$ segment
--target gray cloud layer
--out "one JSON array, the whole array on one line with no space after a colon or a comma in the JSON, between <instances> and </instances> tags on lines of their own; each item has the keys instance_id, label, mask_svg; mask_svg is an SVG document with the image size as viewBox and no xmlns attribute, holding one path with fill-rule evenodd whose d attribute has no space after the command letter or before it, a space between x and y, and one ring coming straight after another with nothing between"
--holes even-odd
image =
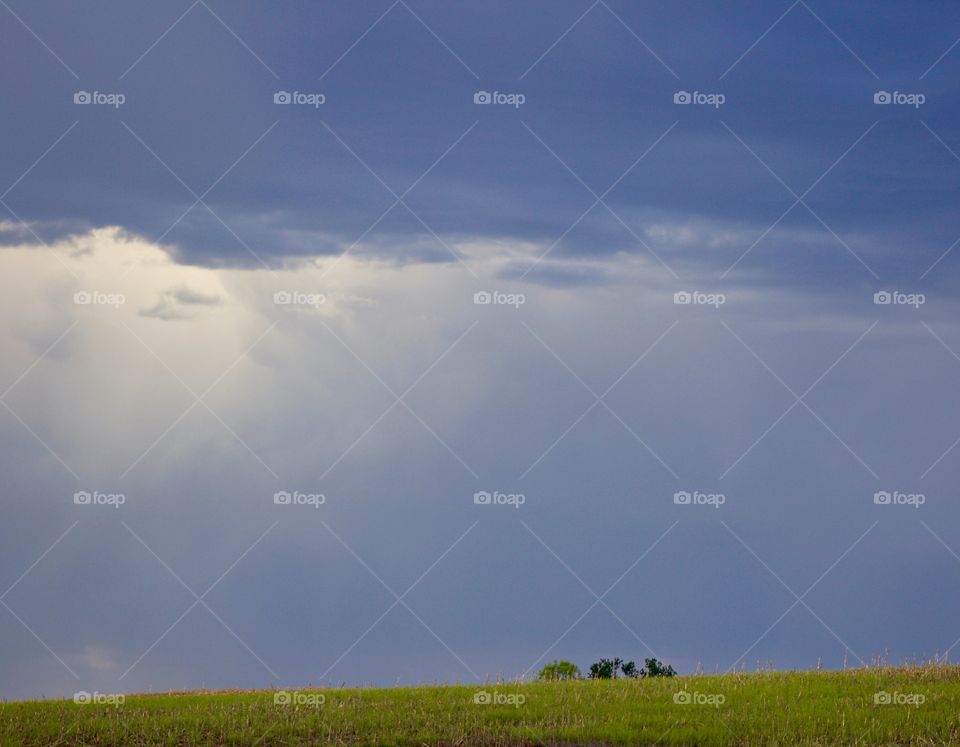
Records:
<instances>
[{"instance_id":1,"label":"gray cloud layer","mask_svg":"<svg viewBox=\"0 0 960 747\"><path fill-rule=\"evenodd\" d=\"M595 3L487 3L285 3L280 10L209 2L190 5L15 3L1 13L5 96L19 103L4 116L0 238L0 467L4 521L0 523L0 696L11 697L172 688L471 680L528 674L546 659L657 655L683 671L772 663L785 667L931 655L953 646L956 605L947 592L954 573L958 352L955 268L956 74L960 19L953 3L772 6L768 3ZM473 104L476 90L524 93L523 107ZM724 93L722 108L672 103L678 90ZM274 105L277 90L324 93L322 106ZM872 103L881 90L925 93L922 107ZM72 103L78 90L125 94L122 107ZM523 506L474 504L475 491L524 495ZM674 504L675 492L723 494L723 506ZM124 496L122 506L73 504L75 491L98 493ZM724 294L720 306L674 303L675 292ZM880 292L924 293L922 305L875 304ZM922 496L922 506L875 504L876 492ZM481 291L511 294L517 303L474 304ZM302 505L275 505L275 492L301 493Z\"/></svg>"},{"instance_id":2,"label":"gray cloud layer","mask_svg":"<svg viewBox=\"0 0 960 747\"><path fill-rule=\"evenodd\" d=\"M953 643L945 584L957 562L929 531L953 546L955 459L936 460L957 438L951 382L958 364L941 343L960 348L952 302L936 301L921 309L875 306L868 297L843 309L791 290L743 291L718 309L673 305L671 277L651 263L620 267L616 283L570 288L500 285L500 291L526 293L521 308L473 305L474 281L455 264L394 268L349 260L281 273L197 269L174 265L154 249L107 232L86 239L67 263L81 278L72 288L45 252L8 249L4 317L18 320L4 336L4 381L12 382L67 329L72 330L4 399L62 461L61 465L10 412L0 425L5 457L4 563L11 583L67 529L73 529L4 599L14 612L3 616L6 695L65 694L82 685L104 691L246 684L458 680L520 674L544 655L587 661L615 650L639 657L650 650L685 670L772 661L781 666L839 665L889 650L892 656L929 655ZM139 301L180 286L223 300L186 321L139 315ZM122 306L74 306L70 300L79 287L121 294ZM320 287L326 298L316 307L274 306L272 293L289 288L305 298ZM122 507L72 505L75 490L124 493ZM925 494L923 507L874 505L879 489ZM724 494L723 507L674 505L677 490ZM477 490L524 494L522 507L474 505ZM273 505L277 490L325 495L323 505ZM825 572L821 582L754 647L756 639ZM618 578L608 597L565 633ZM402 604L390 605L427 570ZM211 584L209 596L176 622ZM139 265L121 282L119 267Z\"/></svg>"}]
</instances>

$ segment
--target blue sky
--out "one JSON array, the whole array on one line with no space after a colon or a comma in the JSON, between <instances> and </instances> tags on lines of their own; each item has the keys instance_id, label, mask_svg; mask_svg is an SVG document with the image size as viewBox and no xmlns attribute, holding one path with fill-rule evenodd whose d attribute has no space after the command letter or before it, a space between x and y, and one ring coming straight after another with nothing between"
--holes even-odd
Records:
<instances>
[{"instance_id":1,"label":"blue sky","mask_svg":"<svg viewBox=\"0 0 960 747\"><path fill-rule=\"evenodd\" d=\"M801 667L942 654L960 637L950 590L960 571L956 505L960 331L957 326L960 10L953 4L778 2L298 2L233 4L212 0L144 4L4 1L0 7L4 153L0 166L0 403L3 521L0 527L0 694L6 698L169 688L454 681L530 675L546 660L657 656L683 671L762 665ZM523 496L522 506L475 504L475 492ZM76 492L123 496L122 506L75 504ZM323 496L322 506L275 504L276 492ZM675 503L683 493L722 496L720 506Z\"/></svg>"}]
</instances>

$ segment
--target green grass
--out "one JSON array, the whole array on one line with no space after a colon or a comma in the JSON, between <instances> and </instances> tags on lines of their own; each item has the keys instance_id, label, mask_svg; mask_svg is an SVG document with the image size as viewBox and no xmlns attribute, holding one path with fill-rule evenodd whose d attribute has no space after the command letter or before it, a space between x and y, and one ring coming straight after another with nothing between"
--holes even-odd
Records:
<instances>
[{"instance_id":1,"label":"green grass","mask_svg":"<svg viewBox=\"0 0 960 747\"><path fill-rule=\"evenodd\" d=\"M578 681L574 682L316 691L325 699L320 705L275 705L273 691L202 693L128 696L122 705L78 705L68 700L0 704L0 745L263 745L484 745L726 745L905 745L960 744L960 667L929 666L825 672L746 673L633 681ZM475 704L476 691L525 696L520 704ZM924 697L920 705L874 703L877 692ZM681 691L714 704L677 704L673 696Z\"/></svg>"}]
</instances>

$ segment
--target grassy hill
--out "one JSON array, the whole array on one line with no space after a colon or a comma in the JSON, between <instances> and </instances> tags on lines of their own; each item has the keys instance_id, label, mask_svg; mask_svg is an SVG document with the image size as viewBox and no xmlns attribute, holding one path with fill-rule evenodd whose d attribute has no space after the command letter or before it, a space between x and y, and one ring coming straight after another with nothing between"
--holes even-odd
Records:
<instances>
[{"instance_id":1,"label":"grassy hill","mask_svg":"<svg viewBox=\"0 0 960 747\"><path fill-rule=\"evenodd\" d=\"M484 745L732 745L905 745L960 744L960 667L941 665L825 672L743 673L718 676L686 676L663 679L369 689L209 692L127 696L122 702L35 701L0 704L0 745L126 745L134 747L161 745Z\"/></svg>"}]
</instances>

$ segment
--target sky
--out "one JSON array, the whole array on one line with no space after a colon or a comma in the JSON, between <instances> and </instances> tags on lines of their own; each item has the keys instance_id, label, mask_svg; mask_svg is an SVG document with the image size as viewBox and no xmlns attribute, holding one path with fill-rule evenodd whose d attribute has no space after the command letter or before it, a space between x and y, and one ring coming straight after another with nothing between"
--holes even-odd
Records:
<instances>
[{"instance_id":1,"label":"sky","mask_svg":"<svg viewBox=\"0 0 960 747\"><path fill-rule=\"evenodd\" d=\"M957 654L960 564L960 323L960 212L960 7L951 2L534 0L451 3L434 0L277 2L0 0L0 143L0 699L202 688L478 682L533 677L546 661L659 658L679 671L856 666Z\"/></svg>"}]
</instances>

